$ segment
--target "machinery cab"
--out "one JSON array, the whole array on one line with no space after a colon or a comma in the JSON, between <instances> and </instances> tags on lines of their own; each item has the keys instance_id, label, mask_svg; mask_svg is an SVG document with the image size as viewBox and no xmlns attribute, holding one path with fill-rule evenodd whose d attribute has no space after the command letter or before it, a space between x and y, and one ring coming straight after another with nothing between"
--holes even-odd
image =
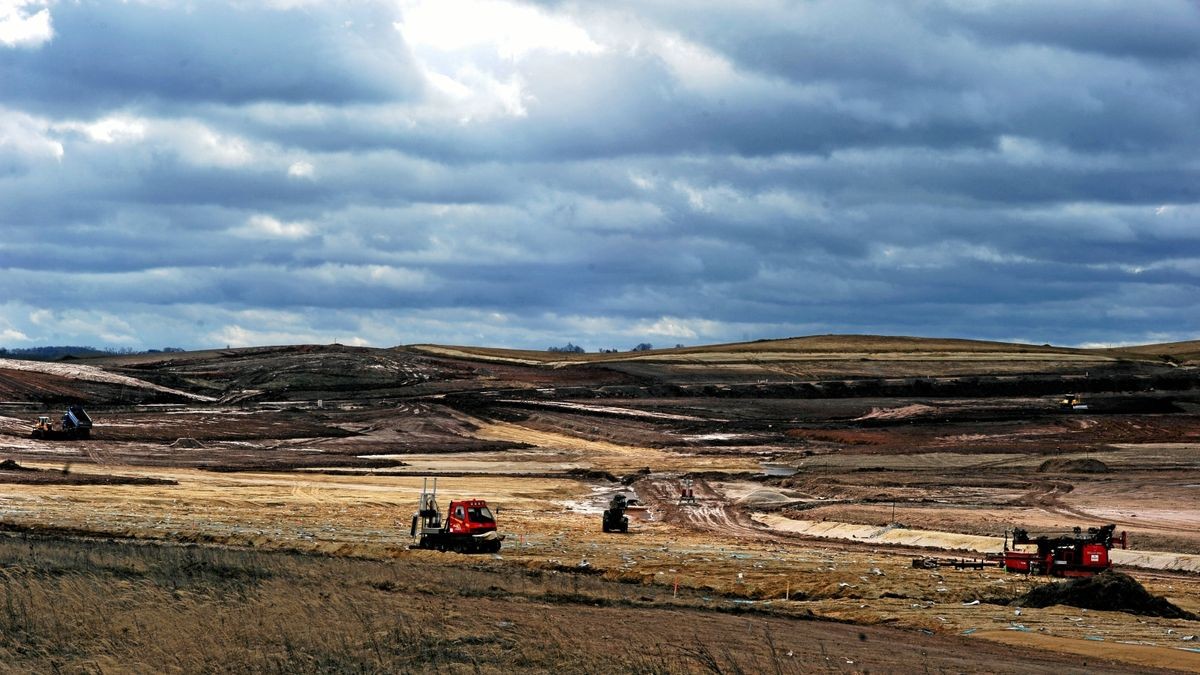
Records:
<instances>
[{"instance_id":1,"label":"machinery cab","mask_svg":"<svg viewBox=\"0 0 1200 675\"><path fill-rule=\"evenodd\" d=\"M485 500L472 499L450 502L448 513L448 531L452 534L476 535L496 531L497 527L495 518Z\"/></svg>"}]
</instances>

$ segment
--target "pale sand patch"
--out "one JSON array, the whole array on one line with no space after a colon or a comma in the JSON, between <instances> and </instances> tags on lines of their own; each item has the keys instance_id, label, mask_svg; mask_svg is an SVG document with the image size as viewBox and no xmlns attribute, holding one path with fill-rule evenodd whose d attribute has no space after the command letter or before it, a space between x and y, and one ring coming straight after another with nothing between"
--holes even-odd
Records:
<instances>
[{"instance_id":1,"label":"pale sand patch","mask_svg":"<svg viewBox=\"0 0 1200 675\"><path fill-rule=\"evenodd\" d=\"M626 472L648 467L655 471L673 471L689 468L700 468L725 471L760 472L757 463L753 458L734 457L718 455L704 456L695 456L640 446L626 446L607 441L586 439L562 433L531 429L508 423L475 421L478 427L473 433L475 438L523 443L567 454L572 462L586 463L594 468L617 472ZM503 462L503 456L498 454L497 459Z\"/></svg>"},{"instance_id":2,"label":"pale sand patch","mask_svg":"<svg viewBox=\"0 0 1200 675\"><path fill-rule=\"evenodd\" d=\"M923 530L913 530L889 526L877 526L827 521L794 520L775 513L755 513L751 516L757 521L774 529L816 537L908 546L933 547L956 550L964 550L984 553L1001 551L1003 547L1003 538Z\"/></svg>"}]
</instances>

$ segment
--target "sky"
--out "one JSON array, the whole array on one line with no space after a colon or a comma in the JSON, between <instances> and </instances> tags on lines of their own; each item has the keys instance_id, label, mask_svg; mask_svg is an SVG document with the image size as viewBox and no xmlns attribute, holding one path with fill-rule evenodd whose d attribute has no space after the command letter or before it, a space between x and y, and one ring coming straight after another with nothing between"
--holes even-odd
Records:
<instances>
[{"instance_id":1,"label":"sky","mask_svg":"<svg viewBox=\"0 0 1200 675\"><path fill-rule=\"evenodd\" d=\"M960 337L1080 347L1200 339L1200 4L1190 0L914 0L903 2L848 0L609 0L598 2L477 0L120 2L0 0L0 346L80 345L139 349L322 343L380 346L431 342L540 349L572 343L588 349L688 345L831 333Z\"/></svg>"}]
</instances>

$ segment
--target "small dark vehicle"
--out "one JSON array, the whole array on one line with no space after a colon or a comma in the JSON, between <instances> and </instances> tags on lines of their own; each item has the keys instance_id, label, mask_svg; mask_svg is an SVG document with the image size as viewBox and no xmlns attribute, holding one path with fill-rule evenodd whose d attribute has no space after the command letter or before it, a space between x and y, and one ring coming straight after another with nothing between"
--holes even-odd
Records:
<instances>
[{"instance_id":1,"label":"small dark vehicle","mask_svg":"<svg viewBox=\"0 0 1200 675\"><path fill-rule=\"evenodd\" d=\"M603 532L628 532L629 519L625 514L627 506L627 497L623 494L618 494L613 496L610 502L609 508L603 512L602 528Z\"/></svg>"}]
</instances>

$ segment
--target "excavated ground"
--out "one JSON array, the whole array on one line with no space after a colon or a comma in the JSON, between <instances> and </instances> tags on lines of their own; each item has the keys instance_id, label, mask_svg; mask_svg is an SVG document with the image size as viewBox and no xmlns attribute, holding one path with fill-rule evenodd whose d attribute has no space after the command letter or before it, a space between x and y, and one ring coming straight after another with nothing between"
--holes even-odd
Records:
<instances>
[{"instance_id":1,"label":"excavated ground","mask_svg":"<svg viewBox=\"0 0 1200 675\"><path fill-rule=\"evenodd\" d=\"M845 621L1108 659L1134 667L1200 670L1199 622L1054 606L1043 609L1004 607L979 600L1020 597L1042 581L986 570L913 569L914 555L981 555L999 548L1009 527L1049 531L1116 523L1136 549L1113 554L1147 589L1190 612L1200 611L1200 581L1186 570L1200 571L1200 422L1198 398L1191 390L1092 393L1087 410L1060 409L1056 396L1039 394L1047 373L1067 379L1073 391L1104 375L1102 362L1055 362L1029 379L1039 384L1023 395L1011 380L1002 381L1003 395L974 397L890 396L794 397L766 386L759 397L720 387L761 385L729 377L730 364L635 362L612 367L524 365L512 359L468 360L439 351L316 349L285 351L216 352L156 361L129 357L104 368L137 381L213 399L150 405L125 395L92 403L93 439L50 443L27 438L29 423L54 405L11 403L0 407L0 459L87 484L0 481L0 528L280 549L456 566L460 555L408 550L408 520L425 476L439 476L439 496L485 498L497 509L506 540L500 563L721 595L782 616L814 614ZM600 511L621 490L641 500L628 536L600 533ZM801 377L812 364L765 359L739 371L752 376ZM914 365L869 363L871 370L910 379L872 387L912 388ZM698 504L677 503L684 479L692 480ZM688 392L662 377L686 366ZM1006 359L996 371L1020 380L1021 364ZM719 374L717 388L697 385L705 372ZM966 366L959 360L946 368L958 380ZM9 400L28 401L37 393L26 388ZM117 477L156 481L152 484L118 484ZM353 388L354 373L365 373L361 389ZM1082 471L1100 461L1108 472Z\"/></svg>"}]
</instances>

